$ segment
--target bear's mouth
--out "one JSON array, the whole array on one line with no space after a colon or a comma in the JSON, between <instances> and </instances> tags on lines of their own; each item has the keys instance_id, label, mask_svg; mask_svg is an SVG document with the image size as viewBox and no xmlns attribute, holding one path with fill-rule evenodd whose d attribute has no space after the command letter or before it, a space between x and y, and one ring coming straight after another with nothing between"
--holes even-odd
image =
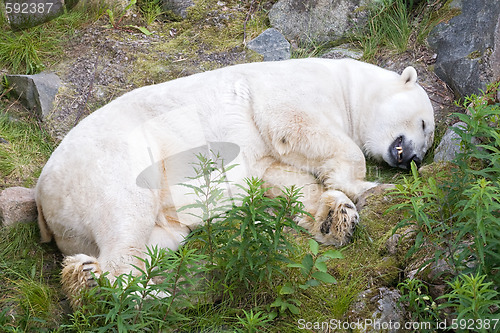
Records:
<instances>
[{"instance_id":1,"label":"bear's mouth","mask_svg":"<svg viewBox=\"0 0 500 333\"><path fill-rule=\"evenodd\" d=\"M398 137L396 141L396 144L395 148L397 152L397 162L398 164L403 162L403 157L404 149L402 146L402 137Z\"/></svg>"},{"instance_id":2,"label":"bear's mouth","mask_svg":"<svg viewBox=\"0 0 500 333\"><path fill-rule=\"evenodd\" d=\"M395 139L389 148L389 155L390 159L388 162L389 165L405 169L409 169L412 161L416 162L417 168L421 163L421 159L414 152L411 141L407 140L404 135L401 135Z\"/></svg>"}]
</instances>

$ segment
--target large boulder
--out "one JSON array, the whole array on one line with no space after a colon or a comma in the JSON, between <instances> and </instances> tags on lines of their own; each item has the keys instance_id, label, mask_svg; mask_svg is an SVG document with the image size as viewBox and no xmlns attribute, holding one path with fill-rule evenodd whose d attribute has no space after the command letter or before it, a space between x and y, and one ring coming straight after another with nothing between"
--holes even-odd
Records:
<instances>
[{"instance_id":1,"label":"large boulder","mask_svg":"<svg viewBox=\"0 0 500 333\"><path fill-rule=\"evenodd\" d=\"M290 59L291 55L290 44L281 33L277 30L273 28L269 28L262 33L257 37L249 42L247 46L250 49L262 55L264 61L276 61Z\"/></svg>"},{"instance_id":2,"label":"large boulder","mask_svg":"<svg viewBox=\"0 0 500 333\"><path fill-rule=\"evenodd\" d=\"M161 0L162 8L165 11L171 11L175 14L183 18L186 18L188 9L189 8L195 5L193 0Z\"/></svg>"},{"instance_id":3,"label":"large boulder","mask_svg":"<svg viewBox=\"0 0 500 333\"><path fill-rule=\"evenodd\" d=\"M33 0L29 1L23 0L5 0L4 3L5 9L10 25L13 30L20 30L32 27L48 21L64 13L64 0Z\"/></svg>"},{"instance_id":4,"label":"large boulder","mask_svg":"<svg viewBox=\"0 0 500 333\"><path fill-rule=\"evenodd\" d=\"M352 32L366 19L368 12L365 5L373 0L279 0L272 8L269 13L269 18L272 26L277 29L289 40L294 40L306 43L312 41L323 42L334 41L345 38L346 33Z\"/></svg>"},{"instance_id":5,"label":"large boulder","mask_svg":"<svg viewBox=\"0 0 500 333\"><path fill-rule=\"evenodd\" d=\"M450 4L461 11L460 15L456 16L447 22L443 22L435 27L428 37L428 42L437 54L435 69L436 74L452 88L458 96L476 94L485 89L487 84L500 79L500 1L480 0L455 0Z\"/></svg>"},{"instance_id":6,"label":"large boulder","mask_svg":"<svg viewBox=\"0 0 500 333\"><path fill-rule=\"evenodd\" d=\"M30 110L41 119L44 119L52 110L54 100L59 90L61 83L60 79L56 74L48 72L43 72L43 73L31 75L6 75L6 79L9 86L12 90L11 93L20 100L20 101L26 108Z\"/></svg>"},{"instance_id":7,"label":"large boulder","mask_svg":"<svg viewBox=\"0 0 500 333\"><path fill-rule=\"evenodd\" d=\"M24 223L36 221L37 217L37 211L34 192L34 189L19 187L11 187L0 192L0 220L4 226L10 226L19 223Z\"/></svg>"}]
</instances>

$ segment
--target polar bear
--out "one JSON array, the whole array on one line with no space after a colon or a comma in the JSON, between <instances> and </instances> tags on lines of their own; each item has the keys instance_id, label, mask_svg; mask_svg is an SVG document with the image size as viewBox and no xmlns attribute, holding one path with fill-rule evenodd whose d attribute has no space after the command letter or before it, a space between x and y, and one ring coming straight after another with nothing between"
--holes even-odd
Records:
<instances>
[{"instance_id":1,"label":"polar bear","mask_svg":"<svg viewBox=\"0 0 500 333\"><path fill-rule=\"evenodd\" d=\"M339 246L347 243L359 218L354 204L363 193L378 184L365 181L365 156L387 162L390 166L408 168L412 161L420 163L433 140L434 124L433 109L426 93L417 83L417 72L410 66L400 74L373 65L349 59L337 60L310 58L306 59L236 65L133 90L111 102L84 119L67 134L45 165L36 186L36 197L42 241L54 239L64 256L62 283L67 293L74 296L82 288L91 283L91 271L97 274L106 271L113 276L132 271L132 265L142 265L135 256L143 257L147 245L176 249L193 228L203 222L187 212L178 212L178 208L185 206L195 199L187 194L188 188L179 184L190 181L187 177L192 176L191 163L196 152L216 152L236 166L229 173L227 195L233 194L246 177L261 177L271 189L268 195L276 195L280 187L294 184L303 187L305 209L315 218L304 216L298 222L320 242Z\"/></svg>"}]
</instances>

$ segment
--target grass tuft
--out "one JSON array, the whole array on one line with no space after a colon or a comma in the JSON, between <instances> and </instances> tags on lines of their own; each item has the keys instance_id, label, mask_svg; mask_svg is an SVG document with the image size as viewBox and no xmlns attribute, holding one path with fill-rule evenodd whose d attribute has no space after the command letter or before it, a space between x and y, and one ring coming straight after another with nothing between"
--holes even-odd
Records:
<instances>
[{"instance_id":1,"label":"grass tuft","mask_svg":"<svg viewBox=\"0 0 500 333\"><path fill-rule=\"evenodd\" d=\"M0 189L7 187L6 180L8 176L10 187L14 184L28 186L32 186L41 171L42 167L52 152L56 145L47 132L39 127L37 121L29 117L22 120L15 120L8 115L0 112L0 129L1 137L8 142L0 143Z\"/></svg>"},{"instance_id":2,"label":"grass tuft","mask_svg":"<svg viewBox=\"0 0 500 333\"><path fill-rule=\"evenodd\" d=\"M429 32L439 23L444 19L450 18L457 13L445 6L445 1L427 2L423 1L418 6L414 6L406 0L383 0L372 4L370 11L370 16L366 25L360 31L354 39L360 44L364 51L364 60L370 60L375 58L377 54L389 52L399 54L404 52L420 44L424 44Z\"/></svg>"},{"instance_id":3,"label":"grass tuft","mask_svg":"<svg viewBox=\"0 0 500 333\"><path fill-rule=\"evenodd\" d=\"M60 320L60 309L58 305L58 288L54 288L58 283L57 277L59 269L54 256L55 250L52 246L42 246L39 241L40 237L36 223L22 223L13 226L0 228L0 281L0 326L3 332L20 332L43 331L47 327L54 327Z\"/></svg>"},{"instance_id":4,"label":"grass tuft","mask_svg":"<svg viewBox=\"0 0 500 333\"><path fill-rule=\"evenodd\" d=\"M11 31L5 19L0 20L0 67L5 68L16 74L35 74L40 72L45 69L50 62L56 62L62 53L62 47L70 35L74 34L76 29L90 21L95 21L102 13L102 9L100 5L90 6L82 6L70 11L51 21L22 31L17 32Z\"/></svg>"}]
</instances>

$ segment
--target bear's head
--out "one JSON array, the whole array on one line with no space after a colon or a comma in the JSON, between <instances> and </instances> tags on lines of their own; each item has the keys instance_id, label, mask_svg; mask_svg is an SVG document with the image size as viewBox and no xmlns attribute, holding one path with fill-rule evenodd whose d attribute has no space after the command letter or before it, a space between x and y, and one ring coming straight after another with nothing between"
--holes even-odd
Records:
<instances>
[{"instance_id":1,"label":"bear's head","mask_svg":"<svg viewBox=\"0 0 500 333\"><path fill-rule=\"evenodd\" d=\"M417 79L416 70L412 67L408 67L399 75L395 74L395 80L390 82L384 87L384 91L373 105L373 110L365 128L367 131L363 148L366 154L376 159L386 161L390 166L408 169L413 160L419 166L433 141L435 125L433 108L428 96L422 87L416 83Z\"/></svg>"}]
</instances>

